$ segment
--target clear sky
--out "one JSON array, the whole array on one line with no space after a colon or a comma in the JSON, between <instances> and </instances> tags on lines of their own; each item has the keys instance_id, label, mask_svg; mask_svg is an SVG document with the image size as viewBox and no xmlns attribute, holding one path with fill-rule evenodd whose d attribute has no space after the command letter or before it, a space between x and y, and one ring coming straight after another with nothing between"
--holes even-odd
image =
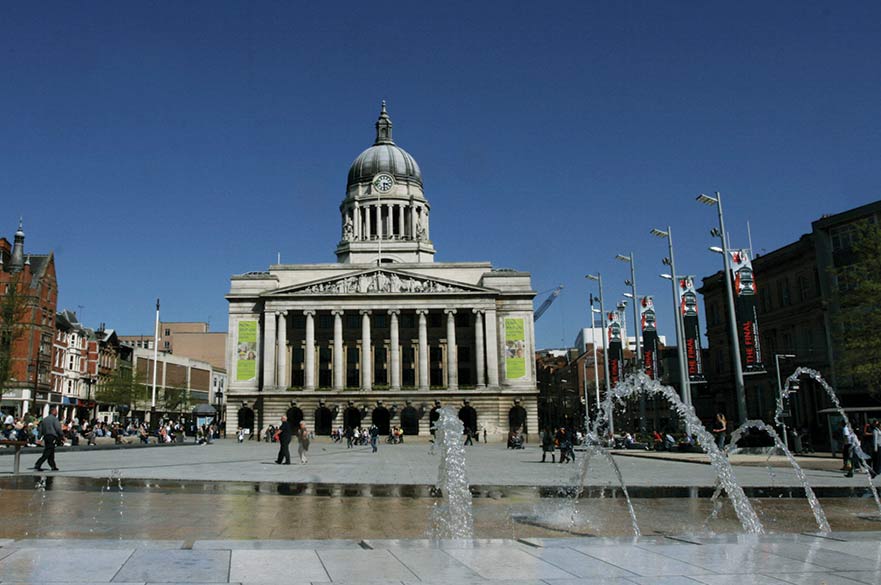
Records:
<instances>
[{"instance_id":1,"label":"clear sky","mask_svg":"<svg viewBox=\"0 0 881 585\"><path fill-rule=\"evenodd\" d=\"M98 2L2 3L0 17L0 233L11 240L19 214L25 217L27 251L57 253L61 308L79 309L85 322L129 333L151 332L154 298L162 297L165 320L209 320L213 330L226 330L228 276L266 268L280 252L284 263L330 262L340 234L339 211L349 164L373 140L380 99L387 99L397 142L419 161L432 211L431 233L441 261L491 260L495 265L531 271L537 292L565 284L564 293L537 325L538 347L568 345L586 320L587 272L603 272L609 304L624 293L628 267L612 257L634 251L640 293L655 293L661 332L672 336L669 284L658 278L666 245L649 234L650 227L673 225L679 272L708 276L722 260L707 250L716 216L693 200L700 191L722 191L733 245L746 246L749 220L755 251L771 250L799 237L817 217L881 199L881 6L876 2L310 2Z\"/></svg>"}]
</instances>

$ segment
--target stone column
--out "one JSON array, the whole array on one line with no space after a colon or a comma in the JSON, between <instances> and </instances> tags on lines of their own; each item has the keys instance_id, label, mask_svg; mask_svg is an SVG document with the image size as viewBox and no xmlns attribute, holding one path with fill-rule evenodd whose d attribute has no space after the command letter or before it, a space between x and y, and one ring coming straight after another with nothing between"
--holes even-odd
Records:
<instances>
[{"instance_id":1,"label":"stone column","mask_svg":"<svg viewBox=\"0 0 881 585\"><path fill-rule=\"evenodd\" d=\"M367 205L363 209L365 213L365 231L364 240L370 240L371 236L371 206Z\"/></svg>"},{"instance_id":2,"label":"stone column","mask_svg":"<svg viewBox=\"0 0 881 585\"><path fill-rule=\"evenodd\" d=\"M416 223L416 206L411 202L409 209L410 214L410 223L408 233L408 237L411 239L415 239Z\"/></svg>"},{"instance_id":3,"label":"stone column","mask_svg":"<svg viewBox=\"0 0 881 585\"><path fill-rule=\"evenodd\" d=\"M343 311L339 310L333 310L334 320L333 360L333 390L344 390L343 342L343 328L342 319Z\"/></svg>"},{"instance_id":4,"label":"stone column","mask_svg":"<svg viewBox=\"0 0 881 585\"><path fill-rule=\"evenodd\" d=\"M265 311L263 320L264 324L263 346L262 350L263 360L263 389L275 388L275 366L276 344L276 317L274 313L269 311Z\"/></svg>"},{"instance_id":5,"label":"stone column","mask_svg":"<svg viewBox=\"0 0 881 585\"><path fill-rule=\"evenodd\" d=\"M359 208L356 202L353 208L352 213L353 213L354 233L355 240L359 240L361 235L361 217Z\"/></svg>"},{"instance_id":6,"label":"stone column","mask_svg":"<svg viewBox=\"0 0 881 585\"><path fill-rule=\"evenodd\" d=\"M499 366L498 362L499 350L497 334L497 318L495 309L486 310L486 320L485 324L486 334L486 353L487 375L487 383L489 387L499 387Z\"/></svg>"},{"instance_id":7,"label":"stone column","mask_svg":"<svg viewBox=\"0 0 881 585\"><path fill-rule=\"evenodd\" d=\"M429 354L427 328L427 310L417 310L418 320L418 382L419 390L426 391L430 389L429 365Z\"/></svg>"},{"instance_id":8,"label":"stone column","mask_svg":"<svg viewBox=\"0 0 881 585\"><path fill-rule=\"evenodd\" d=\"M401 384L401 369L399 339L399 325L398 320L399 310L389 310L390 320L390 360L391 364L390 387L391 390L400 390Z\"/></svg>"},{"instance_id":9,"label":"stone column","mask_svg":"<svg viewBox=\"0 0 881 585\"><path fill-rule=\"evenodd\" d=\"M447 376L447 385L449 390L458 390L458 369L457 350L455 326L455 319L456 309L444 309L447 316Z\"/></svg>"},{"instance_id":10,"label":"stone column","mask_svg":"<svg viewBox=\"0 0 881 585\"><path fill-rule=\"evenodd\" d=\"M372 389L372 364L371 341L371 333L370 310L361 310L362 320L362 341L360 367L361 373L361 389L368 391Z\"/></svg>"},{"instance_id":11,"label":"stone column","mask_svg":"<svg viewBox=\"0 0 881 585\"><path fill-rule=\"evenodd\" d=\"M483 320L483 315L482 310L474 309L475 319L475 345L476 377L476 383L478 388L482 388L486 386L484 360L484 343Z\"/></svg>"},{"instance_id":12,"label":"stone column","mask_svg":"<svg viewBox=\"0 0 881 585\"><path fill-rule=\"evenodd\" d=\"M277 362L277 378L279 387L286 390L289 386L287 358L287 311L278 312L278 339Z\"/></svg>"},{"instance_id":13,"label":"stone column","mask_svg":"<svg viewBox=\"0 0 881 585\"><path fill-rule=\"evenodd\" d=\"M304 390L315 390L315 329L314 322L315 310L305 310L304 314L306 318L305 333L305 350L304 355L305 377Z\"/></svg>"}]
</instances>

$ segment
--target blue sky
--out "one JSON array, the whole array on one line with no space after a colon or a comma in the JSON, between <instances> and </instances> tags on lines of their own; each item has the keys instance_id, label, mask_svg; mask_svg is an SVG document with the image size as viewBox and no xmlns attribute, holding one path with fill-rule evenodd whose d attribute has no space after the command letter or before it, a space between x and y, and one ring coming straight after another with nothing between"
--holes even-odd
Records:
<instances>
[{"instance_id":1,"label":"blue sky","mask_svg":"<svg viewBox=\"0 0 881 585\"><path fill-rule=\"evenodd\" d=\"M81 308L84 321L131 333L151 331L153 299L160 296L166 320L210 320L213 331L226 329L228 276L267 267L280 251L284 263L333 262L348 165L371 142L380 99L387 99L397 142L420 162L432 211L431 231L439 261L491 260L495 265L531 271L537 292L563 284L565 292L537 325L538 346L569 344L586 319L587 272L603 272L609 301L624 293L628 267L612 259L617 252L635 252L640 293L655 293L661 331L671 335L669 284L658 278L665 244L648 233L655 226L673 225L679 272L707 275L719 268L720 257L707 251L714 213L693 200L700 191L722 191L733 244L746 247L746 222L750 220L755 251L771 250L800 236L816 218L881 198L881 8L875 2L535 2L353 3L233 2L3 3L0 13L0 234L11 239L19 214L25 217L28 251L57 253L61 308Z\"/></svg>"}]
</instances>

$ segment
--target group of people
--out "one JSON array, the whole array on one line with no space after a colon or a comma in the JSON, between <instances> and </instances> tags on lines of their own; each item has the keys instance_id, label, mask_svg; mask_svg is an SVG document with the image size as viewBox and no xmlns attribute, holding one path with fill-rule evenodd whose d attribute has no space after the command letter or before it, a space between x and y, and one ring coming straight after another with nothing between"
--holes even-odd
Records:
<instances>
[{"instance_id":1,"label":"group of people","mask_svg":"<svg viewBox=\"0 0 881 585\"><path fill-rule=\"evenodd\" d=\"M277 464L289 465L291 462L291 458L289 446L295 433L298 441L298 453L301 464L307 464L307 455L310 444L311 437L305 422L301 421L295 431L289 423L286 415L282 416L280 425L274 435L274 439L278 441L279 445L279 452L275 462Z\"/></svg>"},{"instance_id":2,"label":"group of people","mask_svg":"<svg viewBox=\"0 0 881 585\"><path fill-rule=\"evenodd\" d=\"M583 438L580 432L571 430L564 427L560 427L552 430L547 428L541 432L542 462L546 462L547 455L550 454L552 464L555 462L556 450L559 449L560 454L559 463L574 462L575 458L574 446L582 442Z\"/></svg>"},{"instance_id":3,"label":"group of people","mask_svg":"<svg viewBox=\"0 0 881 585\"><path fill-rule=\"evenodd\" d=\"M853 477L854 469L865 468L873 478L881 473L881 421L875 419L866 423L860 433L850 427L845 420L841 422L841 433L840 437L843 444L842 454L843 462L842 469L847 477Z\"/></svg>"}]
</instances>

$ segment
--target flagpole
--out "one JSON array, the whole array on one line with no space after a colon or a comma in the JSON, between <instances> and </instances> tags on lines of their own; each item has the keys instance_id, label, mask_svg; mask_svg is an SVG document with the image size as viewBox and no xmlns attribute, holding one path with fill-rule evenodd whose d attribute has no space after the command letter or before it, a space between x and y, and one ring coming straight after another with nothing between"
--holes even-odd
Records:
<instances>
[{"instance_id":1,"label":"flagpole","mask_svg":"<svg viewBox=\"0 0 881 585\"><path fill-rule=\"evenodd\" d=\"M151 426L155 428L156 421L155 418L156 405L157 387L158 353L160 314L160 299L157 297L156 304L155 324L154 333L154 353L152 379L152 386L151 409L150 422Z\"/></svg>"}]
</instances>

